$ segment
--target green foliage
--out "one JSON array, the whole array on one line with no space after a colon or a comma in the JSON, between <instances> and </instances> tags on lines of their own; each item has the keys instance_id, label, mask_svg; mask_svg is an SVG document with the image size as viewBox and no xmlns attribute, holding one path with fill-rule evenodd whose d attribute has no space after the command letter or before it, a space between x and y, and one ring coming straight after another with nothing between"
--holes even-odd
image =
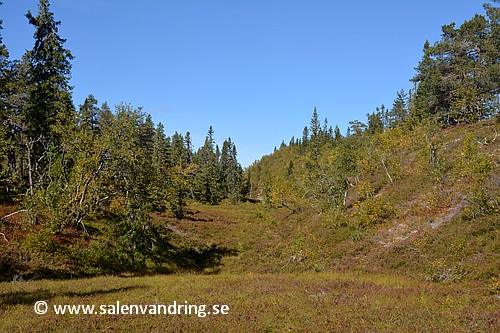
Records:
<instances>
[{"instance_id":1,"label":"green foliage","mask_svg":"<svg viewBox=\"0 0 500 333\"><path fill-rule=\"evenodd\" d=\"M215 205L226 198L236 201L241 200L243 187L242 175L243 171L237 160L236 145L229 139L225 141L221 152L215 143L211 126L204 146L194 154L189 131L185 136L175 133L171 138L165 135L163 125L155 126L150 115L125 103L118 104L113 112L105 102L100 108L93 95L89 95L76 112L72 102L70 81L72 53L64 47L65 41L58 33L59 22L55 20L48 0L40 0L37 15L27 12L26 17L35 30L34 47L25 54L20 62L8 60L8 53L0 38L0 105L0 177L5 189L1 194L12 200L24 192L20 204L27 211L29 231L23 244L30 252L57 253L58 260L88 274L130 271L144 271L152 266L160 266L172 258L169 231L152 224L149 215L154 211L170 211L179 219L183 219L188 200L195 199ZM31 268L54 271L54 264L43 257ZM68 230L74 230L67 245L60 244L57 238Z\"/></svg>"},{"instance_id":2,"label":"green foliage","mask_svg":"<svg viewBox=\"0 0 500 333\"><path fill-rule=\"evenodd\" d=\"M354 211L353 216L357 222L360 227L367 227L382 223L394 215L394 208L387 202L379 197L373 197L357 204L358 208Z\"/></svg>"},{"instance_id":3,"label":"green foliage","mask_svg":"<svg viewBox=\"0 0 500 333\"><path fill-rule=\"evenodd\" d=\"M227 196L230 200L237 201L241 200L243 183L242 185L243 170L237 160L237 156L236 147L229 137L229 140L224 141L219 162L220 167L221 189L223 195Z\"/></svg>"},{"instance_id":4,"label":"green foliage","mask_svg":"<svg viewBox=\"0 0 500 333\"><path fill-rule=\"evenodd\" d=\"M469 194L467 199L468 203L463 212L462 217L465 220L472 220L483 216L494 215L500 215L500 208L499 203L497 198L490 196L484 188L474 188L471 194Z\"/></svg>"},{"instance_id":5,"label":"green foliage","mask_svg":"<svg viewBox=\"0 0 500 333\"><path fill-rule=\"evenodd\" d=\"M493 168L493 164L488 156L481 154L479 148L480 144L474 136L470 135L464 138L463 146L460 152L459 166L460 174L462 178L472 177L479 185L483 185Z\"/></svg>"},{"instance_id":6,"label":"green foliage","mask_svg":"<svg viewBox=\"0 0 500 333\"><path fill-rule=\"evenodd\" d=\"M157 227L151 223L149 215L140 209L132 209L125 215L120 217L112 227L112 234L116 240L116 252L118 255L119 267L124 271L130 271L141 272L147 270L147 261L149 260L157 265L161 264L170 259L169 252L171 248L168 237L165 231L161 232Z\"/></svg>"},{"instance_id":7,"label":"green foliage","mask_svg":"<svg viewBox=\"0 0 500 333\"><path fill-rule=\"evenodd\" d=\"M257 236L266 237L278 244L292 237L292 241L281 249L269 242L269 249L259 249L273 262L265 269L274 270L283 267L282 256L295 255L295 268L321 270L329 268L330 250L325 244L341 244L334 254L341 257L364 251L376 228L403 216L416 225L428 217L440 226L461 212L464 220L496 218L499 211L497 135L490 140L482 139L480 130L452 138L441 128L465 123L470 124L498 115L500 41L499 8L486 4L486 16L477 15L458 28L453 24L443 26L443 38L432 46L427 42L415 76L416 90L399 91L390 111L383 105L367 115L366 121L355 120L349 123L348 135L342 136L337 125L334 131L326 118L322 125L316 107L300 139L292 138L288 147L284 142L272 155L263 157L244 172L237 159L236 145L229 138L223 142L221 150L215 142L214 131L210 126L203 146L194 151L190 133L167 136L161 123L155 126L150 115L124 102L112 110L89 95L76 112L71 99L70 79L72 54L65 47L47 0L40 0L37 16L27 13L28 22L35 28L33 49L26 52L21 61L9 61L7 49L0 39L0 179L2 183L2 200L19 202L26 211L30 223L20 222L22 250L4 246L0 253L0 266L10 263L18 270L95 274L146 271L151 268L175 267L200 272L220 266L222 257L232 253L230 248L207 245L174 247L171 231L152 221L155 212L162 212L163 217L180 223L192 214L187 208L194 200L211 205L241 202L246 195L265 204L252 217L265 224L250 231ZM285 214L288 228L277 229L275 237L267 228L281 228ZM32 255L29 260L17 260L25 254ZM434 275L443 268L436 263ZM18 230L16 224L8 225L13 230ZM365 249L351 247L353 242ZM239 243L234 248L246 248Z\"/></svg>"},{"instance_id":8,"label":"green foliage","mask_svg":"<svg viewBox=\"0 0 500 333\"><path fill-rule=\"evenodd\" d=\"M70 256L71 259L85 275L90 275L113 274L122 273L125 268L121 266L120 255L117 248L107 240L91 240L87 246L78 246L73 249Z\"/></svg>"},{"instance_id":9,"label":"green foliage","mask_svg":"<svg viewBox=\"0 0 500 333\"><path fill-rule=\"evenodd\" d=\"M405 91L403 89L397 93L397 98L394 100L393 105L389 112L387 114L387 122L386 126L392 129L398 127L406 122L409 115L409 99Z\"/></svg>"},{"instance_id":10,"label":"green foliage","mask_svg":"<svg viewBox=\"0 0 500 333\"><path fill-rule=\"evenodd\" d=\"M194 165L191 165L183 169L182 166L174 166L171 170L169 181L170 183L169 190L167 193L167 197L170 204L170 209L174 214L177 219L183 219L185 212L185 208L187 204L187 200L189 195L190 184L190 180L194 171Z\"/></svg>"},{"instance_id":11,"label":"green foliage","mask_svg":"<svg viewBox=\"0 0 500 333\"><path fill-rule=\"evenodd\" d=\"M299 210L304 203L301 199L299 195L300 190L293 181L291 181L289 177L283 176L279 178L274 180L272 187L269 187L266 192L266 200L269 205L273 207L284 207L288 209L293 212Z\"/></svg>"},{"instance_id":12,"label":"green foliage","mask_svg":"<svg viewBox=\"0 0 500 333\"><path fill-rule=\"evenodd\" d=\"M23 252L17 248L16 248L4 242L0 242L0 281L13 281L17 277L21 276L23 272L27 271L27 263L23 259Z\"/></svg>"},{"instance_id":13,"label":"green foliage","mask_svg":"<svg viewBox=\"0 0 500 333\"><path fill-rule=\"evenodd\" d=\"M372 114L367 114L368 122L367 132L372 135L374 134L383 132L384 128L384 123L381 116L381 113L377 112L377 113L373 112Z\"/></svg>"},{"instance_id":14,"label":"green foliage","mask_svg":"<svg viewBox=\"0 0 500 333\"><path fill-rule=\"evenodd\" d=\"M487 5L487 17L477 14L470 20L464 22L458 29L454 23L442 27L442 39L431 46L427 41L424 47L424 56L417 68L417 75L411 80L418 84L416 92L414 116L421 120L428 118L433 119L445 127L463 123L471 123L491 117L494 113L495 103L500 90L498 75L500 52L498 41L498 8Z\"/></svg>"},{"instance_id":15,"label":"green foliage","mask_svg":"<svg viewBox=\"0 0 500 333\"><path fill-rule=\"evenodd\" d=\"M498 157L498 125L491 120L445 129L435 121L427 120L421 123L403 123L393 128L385 127L382 132L370 133L365 129L336 141L322 142L318 147L319 155L314 163L311 143L285 146L255 163L247 171L252 183L252 192L265 203L262 207L280 217L255 229L273 230L262 234L253 244L266 243L251 253L258 258L252 266L259 266L261 271L276 271L290 261L283 270L290 271L325 269L387 270L413 274L418 278L426 278L430 281L455 283L469 279L487 280L499 262L490 255L498 246L498 199L499 194Z\"/></svg>"},{"instance_id":16,"label":"green foliage","mask_svg":"<svg viewBox=\"0 0 500 333\"><path fill-rule=\"evenodd\" d=\"M69 50L64 48L65 40L60 37L58 31L59 22L54 20L54 15L49 9L49 0L39 0L38 15L34 17L29 10L26 16L29 22L35 29L35 46L24 55L23 60L26 66L28 81L28 97L24 112L25 120L27 124L29 137L36 140L41 136L51 140L59 140L65 134L62 127L74 119L74 108L72 103L69 83L71 67L70 61L73 57ZM35 156L39 158L43 152L37 151Z\"/></svg>"},{"instance_id":17,"label":"green foliage","mask_svg":"<svg viewBox=\"0 0 500 333\"><path fill-rule=\"evenodd\" d=\"M56 253L62 249L61 244L55 240L53 232L49 229L45 228L34 232L30 233L25 239L23 243L24 248L29 251L37 252Z\"/></svg>"},{"instance_id":18,"label":"green foliage","mask_svg":"<svg viewBox=\"0 0 500 333\"><path fill-rule=\"evenodd\" d=\"M219 162L220 154L219 148L215 145L213 128L210 126L209 130L206 137L204 145L199 149L195 157L195 161L199 167L199 171L197 174L197 178L195 182L196 196L200 201L210 204L216 204L220 202L222 195L222 190L220 186Z\"/></svg>"}]
</instances>

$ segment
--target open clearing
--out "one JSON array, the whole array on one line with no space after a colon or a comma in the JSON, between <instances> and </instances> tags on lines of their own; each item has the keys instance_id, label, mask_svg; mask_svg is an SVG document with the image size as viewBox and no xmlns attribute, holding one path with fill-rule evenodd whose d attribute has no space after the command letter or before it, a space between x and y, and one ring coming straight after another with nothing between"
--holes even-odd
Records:
<instances>
[{"instance_id":1,"label":"open clearing","mask_svg":"<svg viewBox=\"0 0 500 333\"><path fill-rule=\"evenodd\" d=\"M20 283L0 283L0 332L286 332L335 332L339 331L358 332L493 332L500 326L500 298L488 288L482 288L469 283L441 284L380 275L323 273L184 275L162 275L142 277L100 277L89 279L58 281L43 280ZM109 312L118 302L122 305L143 305L172 304L207 305L204 317L202 312L187 314L185 308L181 309L182 314L100 314L103 305ZM94 305L96 314L54 314L53 305ZM35 314L34 303L41 300L48 303L48 312L43 315ZM227 314L208 314L214 305L228 305Z\"/></svg>"}]
</instances>

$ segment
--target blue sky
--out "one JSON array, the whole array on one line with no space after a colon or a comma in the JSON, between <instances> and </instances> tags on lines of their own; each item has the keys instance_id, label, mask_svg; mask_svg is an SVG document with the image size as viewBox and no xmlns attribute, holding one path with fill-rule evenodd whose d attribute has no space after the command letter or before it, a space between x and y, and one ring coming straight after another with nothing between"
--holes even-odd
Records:
<instances>
[{"instance_id":1,"label":"blue sky","mask_svg":"<svg viewBox=\"0 0 500 333\"><path fill-rule=\"evenodd\" d=\"M190 131L196 148L202 145L210 125L214 127L216 141L220 144L229 136L236 144L240 163L246 167L293 136L300 137L316 106L321 119L327 117L331 125L338 125L344 134L350 120L366 120L366 115L382 104L390 107L400 89L408 90L412 85L409 81L422 55L422 47L426 39L432 43L440 39L441 25L455 22L459 25L479 13L483 14L482 0L359 0L355 1L319 0L94 0L51 0L51 7L56 19L62 22L59 32L68 41L65 45L74 55L72 75L74 105L82 104L87 95L92 94L101 102L107 101L111 106L124 101L151 114L155 123L162 122L168 135ZM0 19L4 19L2 37L13 59L18 58L34 45L33 30L24 15L29 8L36 15L38 0L4 0L0 10Z\"/></svg>"}]
</instances>

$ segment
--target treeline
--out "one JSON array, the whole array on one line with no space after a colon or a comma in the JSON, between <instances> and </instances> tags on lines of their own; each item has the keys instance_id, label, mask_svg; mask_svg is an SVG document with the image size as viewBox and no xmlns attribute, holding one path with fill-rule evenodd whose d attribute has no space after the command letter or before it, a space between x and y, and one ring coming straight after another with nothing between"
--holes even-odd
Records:
<instances>
[{"instance_id":1,"label":"treeline","mask_svg":"<svg viewBox=\"0 0 500 333\"><path fill-rule=\"evenodd\" d=\"M436 186L445 178L443 174L452 168L445 160L439 133L440 129L462 124L469 124L496 117L500 123L499 104L500 82L500 8L485 4L486 16L477 15L457 28L452 24L443 26L442 39L431 46L426 41L423 58L416 69L418 73L411 79L416 85L409 92L399 91L391 107L380 106L366 115L366 121L352 120L345 134L341 133L338 126L331 127L326 118L322 124L315 107L309 125L304 128L301 138L292 137L288 145L284 142L272 155L266 156L248 168L247 172L251 180L251 196L271 206L288 208L292 213L305 208L314 207L321 210L334 210L334 216L342 216L347 208L354 208L357 216L351 216L349 220L357 220L361 226L379 222L393 214L390 206L376 195L382 187L415 174L435 180ZM470 161L461 160L457 165L468 171L474 163L482 166L475 169L477 178L472 182L477 198L482 198L483 212L493 211L495 190L488 190L484 183L492 168L492 163L471 153L473 149L469 146L464 148ZM484 136L492 138L496 139L495 132Z\"/></svg>"},{"instance_id":2,"label":"treeline","mask_svg":"<svg viewBox=\"0 0 500 333\"><path fill-rule=\"evenodd\" d=\"M168 240L168 232L151 223L150 212L169 212L179 219L184 217L187 200L192 199L214 205L226 198L237 201L244 197L243 171L237 160L236 145L229 139L225 140L221 150L215 142L213 128L209 129L204 145L195 151L189 133L166 136L162 123L155 125L150 117L139 108L123 103L112 109L105 103L100 106L92 94L77 108L73 105L70 81L72 56L58 32L59 23L50 10L48 0L40 0L36 17L29 10L26 17L35 30L34 47L17 60L11 60L6 46L0 41L0 178L1 185L0 195L3 202L14 202L20 204L23 221L32 226L25 244L29 251L64 252L59 246L45 246L55 242L57 234L69 229L78 230L84 234L99 237L90 243L99 250L87 252L92 265L118 271L144 268L147 262L161 263L172 258L173 249ZM96 221L105 221L98 228L94 227ZM79 262L87 262L80 257Z\"/></svg>"}]
</instances>

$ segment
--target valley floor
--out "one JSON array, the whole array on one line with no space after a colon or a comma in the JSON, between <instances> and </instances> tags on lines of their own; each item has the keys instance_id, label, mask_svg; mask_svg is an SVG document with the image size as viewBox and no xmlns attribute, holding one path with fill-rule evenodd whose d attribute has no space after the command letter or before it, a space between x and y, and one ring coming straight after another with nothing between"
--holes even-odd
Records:
<instances>
[{"instance_id":1,"label":"valley floor","mask_svg":"<svg viewBox=\"0 0 500 333\"><path fill-rule=\"evenodd\" d=\"M495 332L500 328L500 300L498 295L473 283L461 283L450 285L439 284L400 277L375 274L323 273L274 274L162 275L142 277L106 277L61 281L44 280L21 283L0 283L0 332L289 332ZM79 307L80 314L63 314L56 314L65 305ZM83 306L94 306L92 314L83 314ZM141 307L147 310L147 314L141 314ZM46 314L35 314L40 311Z\"/></svg>"}]
</instances>

